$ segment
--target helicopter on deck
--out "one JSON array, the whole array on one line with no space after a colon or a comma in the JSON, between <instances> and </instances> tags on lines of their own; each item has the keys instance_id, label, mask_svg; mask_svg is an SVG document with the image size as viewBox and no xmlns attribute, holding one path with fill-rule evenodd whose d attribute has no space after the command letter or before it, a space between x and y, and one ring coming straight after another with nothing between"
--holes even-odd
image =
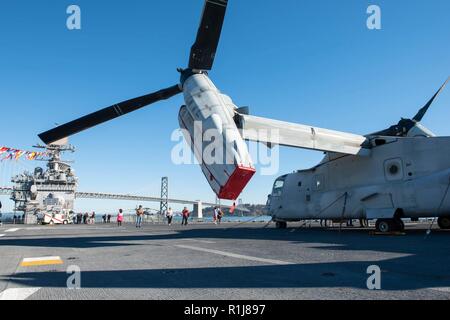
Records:
<instances>
[{"instance_id":1,"label":"helicopter on deck","mask_svg":"<svg viewBox=\"0 0 450 320\"><path fill-rule=\"evenodd\" d=\"M208 71L212 69L229 0L206 0L196 40L191 49L188 68L179 68L180 78L179 83L162 90L116 104L40 134L40 138L48 144L158 102L183 93L185 103L179 110L179 123L187 142L196 156L205 177L213 190L220 199L236 200L256 172L245 141L256 141L269 145L279 145L327 152L325 158L317 167L284 176L276 180L268 205L271 214L279 227L285 227L288 221L327 218L354 218L377 219L377 230L386 232L405 228L401 218L439 216L439 225L443 228L450 228L450 198L447 197L450 185L450 138L436 137L419 123L442 88L414 119L403 119L399 124L382 131L365 136L279 121L250 115L248 108L238 108L229 97L220 92L209 77ZM215 130L226 148L220 151L227 161L210 162L206 160L204 150L209 147L209 141L205 140L195 143L196 129L199 122L202 138L210 130ZM276 135L260 134L268 130L277 131Z\"/></svg>"},{"instance_id":2,"label":"helicopter on deck","mask_svg":"<svg viewBox=\"0 0 450 320\"><path fill-rule=\"evenodd\" d=\"M286 228L287 222L305 220L335 220L339 221L355 219L376 220L376 229L380 232L402 231L405 227L402 219L437 218L440 229L450 229L450 137L437 137L420 123L433 102L448 82L448 79L432 99L423 107L413 119L402 119L398 124L379 132L367 135L361 147L364 152L348 153L327 152L321 163L308 170L301 170L278 178L275 182L267 203L268 209L278 228Z\"/></svg>"}]
</instances>

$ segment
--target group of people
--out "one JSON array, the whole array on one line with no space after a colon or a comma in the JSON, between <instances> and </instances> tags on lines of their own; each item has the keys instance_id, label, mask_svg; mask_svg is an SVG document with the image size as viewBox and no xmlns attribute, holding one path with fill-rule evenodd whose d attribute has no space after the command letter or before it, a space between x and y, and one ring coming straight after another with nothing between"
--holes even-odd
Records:
<instances>
[{"instance_id":1,"label":"group of people","mask_svg":"<svg viewBox=\"0 0 450 320\"><path fill-rule=\"evenodd\" d=\"M110 214L104 214L102 217L103 224L104 223L111 223L111 221L112 215Z\"/></svg>"},{"instance_id":2,"label":"group of people","mask_svg":"<svg viewBox=\"0 0 450 320\"><path fill-rule=\"evenodd\" d=\"M96 215L95 212L92 212L92 214L90 214L86 212L86 213L83 214L81 213L76 214L73 219L74 219L74 224L95 224L95 219Z\"/></svg>"},{"instance_id":3,"label":"group of people","mask_svg":"<svg viewBox=\"0 0 450 320\"><path fill-rule=\"evenodd\" d=\"M13 217L13 224L23 224L25 220L25 214L19 215L14 214Z\"/></svg>"},{"instance_id":4,"label":"group of people","mask_svg":"<svg viewBox=\"0 0 450 320\"><path fill-rule=\"evenodd\" d=\"M187 226L188 225L188 221L190 216L190 211L185 206L182 212L182 224L183 226ZM169 226L171 226L173 221L174 213L172 209L173 208L169 208L166 213L166 218Z\"/></svg>"},{"instance_id":5,"label":"group of people","mask_svg":"<svg viewBox=\"0 0 450 320\"><path fill-rule=\"evenodd\" d=\"M79 212L74 219L74 224L94 224L96 215L94 211L91 215L87 213L83 214ZM141 204L136 210L136 228L142 228L145 212ZM218 207L214 208L213 222L216 224L220 224L224 215L223 211ZM182 216L182 226L186 226L188 225L191 214L187 207L184 207L181 214ZM168 225L171 226L173 222L174 215L174 211L170 208L166 211L165 215ZM120 209L117 215L117 224L120 228L124 221L124 214L123 209ZM111 223L112 215L110 214L104 214L102 217L103 223Z\"/></svg>"},{"instance_id":6,"label":"group of people","mask_svg":"<svg viewBox=\"0 0 450 320\"><path fill-rule=\"evenodd\" d=\"M185 206L182 212L182 225L184 226L188 225L188 221L190 217L190 212L187 208ZM166 213L166 218L169 226L171 226L173 222L174 214L172 208L169 208Z\"/></svg>"},{"instance_id":7,"label":"group of people","mask_svg":"<svg viewBox=\"0 0 450 320\"><path fill-rule=\"evenodd\" d=\"M90 214L86 212L87 213L79 213L74 216L73 219L74 224L95 224L96 214L97 213L93 212ZM111 223L112 219L112 215L110 214L104 214L103 216L102 214L102 219L103 223Z\"/></svg>"},{"instance_id":8,"label":"group of people","mask_svg":"<svg viewBox=\"0 0 450 320\"><path fill-rule=\"evenodd\" d=\"M143 220L145 213L142 206L140 205L136 210L136 228L142 228ZM182 212L182 225L184 226L188 225L188 220L190 216L190 212L187 208L185 206ZM169 208L166 213L166 218L169 226L171 226L173 221L174 213L172 209L173 208ZM119 213L117 218L118 226L121 226L124 218L122 208L121 210L120 208Z\"/></svg>"}]
</instances>

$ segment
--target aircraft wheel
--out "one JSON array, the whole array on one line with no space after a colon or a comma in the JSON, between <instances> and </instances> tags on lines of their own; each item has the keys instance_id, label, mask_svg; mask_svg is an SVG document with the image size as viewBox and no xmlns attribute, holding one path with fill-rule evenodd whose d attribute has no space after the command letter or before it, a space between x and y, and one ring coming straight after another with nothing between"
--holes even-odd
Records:
<instances>
[{"instance_id":1,"label":"aircraft wheel","mask_svg":"<svg viewBox=\"0 0 450 320\"><path fill-rule=\"evenodd\" d=\"M438 220L438 224L440 228L446 230L450 229L450 217L440 217Z\"/></svg>"},{"instance_id":2,"label":"aircraft wheel","mask_svg":"<svg viewBox=\"0 0 450 320\"><path fill-rule=\"evenodd\" d=\"M398 219L394 220L395 228L398 231L404 231L405 229L405 225L402 219L400 219L396 220Z\"/></svg>"},{"instance_id":3,"label":"aircraft wheel","mask_svg":"<svg viewBox=\"0 0 450 320\"><path fill-rule=\"evenodd\" d=\"M68 225L68 221L66 220L64 220L63 225Z\"/></svg>"},{"instance_id":4,"label":"aircraft wheel","mask_svg":"<svg viewBox=\"0 0 450 320\"><path fill-rule=\"evenodd\" d=\"M49 223L49 225L54 225L54 221L52 219Z\"/></svg>"},{"instance_id":5,"label":"aircraft wheel","mask_svg":"<svg viewBox=\"0 0 450 320\"><path fill-rule=\"evenodd\" d=\"M287 223L285 222L277 221L276 224L276 228L279 229L286 229L287 227Z\"/></svg>"},{"instance_id":6,"label":"aircraft wheel","mask_svg":"<svg viewBox=\"0 0 450 320\"><path fill-rule=\"evenodd\" d=\"M376 223L376 230L379 232L383 233L387 233L391 232L395 229L395 225L392 219L378 219Z\"/></svg>"}]
</instances>

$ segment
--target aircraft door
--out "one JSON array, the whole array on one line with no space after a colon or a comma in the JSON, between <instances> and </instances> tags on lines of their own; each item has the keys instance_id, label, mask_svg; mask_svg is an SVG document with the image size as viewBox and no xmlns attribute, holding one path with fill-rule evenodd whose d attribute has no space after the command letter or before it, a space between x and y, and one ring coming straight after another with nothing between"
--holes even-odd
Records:
<instances>
[{"instance_id":1,"label":"aircraft door","mask_svg":"<svg viewBox=\"0 0 450 320\"><path fill-rule=\"evenodd\" d=\"M388 182L392 182L390 190L391 190L392 200L395 207L405 209L409 208L413 208L417 206L416 200L416 196L415 185L413 181L409 181L405 180L405 170L408 171L409 169L405 167L402 158L393 158L385 161L384 166L385 177ZM401 182L397 183L394 182Z\"/></svg>"},{"instance_id":2,"label":"aircraft door","mask_svg":"<svg viewBox=\"0 0 450 320\"><path fill-rule=\"evenodd\" d=\"M269 202L270 213L275 216L279 211L283 209L283 200L282 202L283 197L284 189L287 176L282 176L275 181L272 192Z\"/></svg>"}]
</instances>

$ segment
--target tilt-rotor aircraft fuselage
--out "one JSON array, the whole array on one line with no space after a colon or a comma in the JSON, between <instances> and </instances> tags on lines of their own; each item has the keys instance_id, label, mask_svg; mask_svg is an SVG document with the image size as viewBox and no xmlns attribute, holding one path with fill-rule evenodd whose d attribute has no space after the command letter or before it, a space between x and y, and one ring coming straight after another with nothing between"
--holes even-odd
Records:
<instances>
[{"instance_id":1,"label":"tilt-rotor aircraft fuselage","mask_svg":"<svg viewBox=\"0 0 450 320\"><path fill-rule=\"evenodd\" d=\"M403 119L397 124L385 130L366 136L362 148L368 151L360 154L326 152L323 162L308 170L303 170L280 177L275 182L267 203L269 211L279 228L285 228L288 221L313 220L331 220L340 222L353 219L368 220L376 220L376 229L381 232L399 231L405 229L403 219L438 218L438 225L443 229L450 229L450 137L436 137L430 130L419 124L435 99L447 84L448 79L435 95L418 113L413 119Z\"/></svg>"},{"instance_id":2,"label":"tilt-rotor aircraft fuselage","mask_svg":"<svg viewBox=\"0 0 450 320\"><path fill-rule=\"evenodd\" d=\"M179 70L181 78L179 83L165 89L113 105L40 134L40 138L48 145L72 135L155 103L183 93L185 103L179 111L179 122L188 143L199 161L202 171L211 187L220 199L236 200L256 172L245 141L257 141L269 146L278 145L322 151L326 153L324 161L313 169L294 173L277 179L268 201L268 210L280 228L286 227L286 222L313 219L377 219L377 227L381 232L404 228L401 218L439 216L439 226L450 229L450 199L448 195L450 183L450 138L437 138L419 123L441 89L413 120L403 119L399 124L374 134L365 136L279 121L250 115L247 108L238 108L229 97L221 93L207 75L212 68L219 42L226 11L229 0L206 0L196 40L191 49L188 68ZM206 135L211 130L217 133L224 147L215 162L205 158L209 142L197 139L196 134Z\"/></svg>"}]
</instances>

